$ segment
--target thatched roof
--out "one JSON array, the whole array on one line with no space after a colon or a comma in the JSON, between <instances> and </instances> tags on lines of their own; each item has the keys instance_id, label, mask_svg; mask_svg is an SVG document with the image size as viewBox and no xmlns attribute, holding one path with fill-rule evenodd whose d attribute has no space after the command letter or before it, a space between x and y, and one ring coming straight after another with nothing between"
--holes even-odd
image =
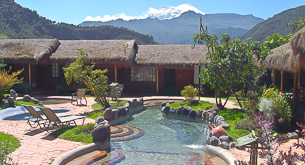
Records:
<instances>
[{"instance_id":1,"label":"thatched roof","mask_svg":"<svg viewBox=\"0 0 305 165\"><path fill-rule=\"evenodd\" d=\"M60 40L61 45L50 57L50 61L58 61L62 62L75 60L80 54L80 51L76 48L81 48L88 53L88 56L92 61L97 62L115 61L130 62L134 59L137 49L137 45L135 40Z\"/></svg>"},{"instance_id":2,"label":"thatched roof","mask_svg":"<svg viewBox=\"0 0 305 165\"><path fill-rule=\"evenodd\" d=\"M204 45L196 45L194 49L193 50L191 45L139 45L138 52L135 59L137 64L149 65L158 66L156 65L165 66L191 66L195 64L198 64L205 61L206 54L208 51L207 47Z\"/></svg>"},{"instance_id":3,"label":"thatched roof","mask_svg":"<svg viewBox=\"0 0 305 165\"><path fill-rule=\"evenodd\" d=\"M292 51L289 43L287 43L271 50L272 52L272 54L268 55L264 61L263 64L263 66L269 69L275 69L280 70L282 69L288 71L286 70L290 70L290 67L288 61L290 54Z\"/></svg>"},{"instance_id":4,"label":"thatched roof","mask_svg":"<svg viewBox=\"0 0 305 165\"><path fill-rule=\"evenodd\" d=\"M291 69L295 70L299 70L301 66L305 67L305 36L304 31L305 33L305 27L303 28L294 34L290 41L290 44L292 51L290 58L289 57L289 62Z\"/></svg>"},{"instance_id":5,"label":"thatched roof","mask_svg":"<svg viewBox=\"0 0 305 165\"><path fill-rule=\"evenodd\" d=\"M1 56L5 59L6 62L15 62L19 61L20 62L35 63L37 62L46 56L48 56L57 49L60 44L58 40L56 39L1 39L0 42L0 52Z\"/></svg>"}]
</instances>

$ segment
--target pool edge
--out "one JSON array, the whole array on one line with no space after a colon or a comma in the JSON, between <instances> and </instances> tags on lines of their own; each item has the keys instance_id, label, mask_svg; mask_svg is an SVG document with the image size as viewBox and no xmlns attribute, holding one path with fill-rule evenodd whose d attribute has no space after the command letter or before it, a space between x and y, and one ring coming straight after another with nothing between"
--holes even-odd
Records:
<instances>
[{"instance_id":1,"label":"pool edge","mask_svg":"<svg viewBox=\"0 0 305 165\"><path fill-rule=\"evenodd\" d=\"M229 150L223 149L223 148L210 145L206 145L206 149L208 154L211 155L215 155L222 159L229 165L235 165L235 163L234 162L238 160L234 157L234 156Z\"/></svg>"}]
</instances>

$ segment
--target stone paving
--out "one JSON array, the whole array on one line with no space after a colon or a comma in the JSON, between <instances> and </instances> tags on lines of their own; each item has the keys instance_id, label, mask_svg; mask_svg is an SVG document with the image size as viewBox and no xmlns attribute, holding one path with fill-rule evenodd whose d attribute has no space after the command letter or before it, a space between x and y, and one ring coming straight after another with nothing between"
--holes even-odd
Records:
<instances>
[{"instance_id":1,"label":"stone paving","mask_svg":"<svg viewBox=\"0 0 305 165\"><path fill-rule=\"evenodd\" d=\"M74 142L52 137L48 132L38 129L34 129L29 126L25 121L14 121L0 120L0 131L4 133L13 135L20 140L20 147L15 150L11 155L14 161L20 164L41 165L50 164L52 160L63 153L82 145L82 143L78 142ZM47 107L52 108L70 108L75 110L66 113L77 115L94 110L90 106L95 103L94 98L90 97L92 98L87 98L88 103L87 106L79 106L73 105L69 102L67 103L47 105ZM233 149L231 151L235 157L239 160L249 160L249 153L241 150ZM289 151L288 150L296 140L288 140L290 141L281 146L279 150ZM155 96L153 97L143 97L144 100L153 98L162 100L165 99L183 98L181 97L173 97ZM239 108L233 104L235 103L229 101L225 107L232 108ZM213 98L201 98L201 100L205 100L213 102L216 100ZM85 123L94 123L94 120L86 118ZM120 99L133 100L134 98L130 97L128 98L122 98ZM297 149L296 152L303 153L302 149ZM259 159L259 163L265 161L260 159ZM81 119L76 123L81 124ZM70 98L69 96L64 98Z\"/></svg>"}]
</instances>

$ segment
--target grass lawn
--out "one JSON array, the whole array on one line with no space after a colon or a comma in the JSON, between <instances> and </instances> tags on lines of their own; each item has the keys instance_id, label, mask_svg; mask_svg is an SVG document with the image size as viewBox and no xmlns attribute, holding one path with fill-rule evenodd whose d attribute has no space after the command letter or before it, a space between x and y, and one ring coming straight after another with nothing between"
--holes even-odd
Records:
<instances>
[{"instance_id":1,"label":"grass lawn","mask_svg":"<svg viewBox=\"0 0 305 165\"><path fill-rule=\"evenodd\" d=\"M186 105L187 103L185 100L184 102L176 103L171 103L170 105L171 109L173 107L177 109L181 106L187 107L186 106L190 107L195 110L196 110L197 112L198 108L202 108L200 109L205 110L207 107L216 106L216 104L208 102L209 101L199 101L199 104L197 105L191 105L193 106Z\"/></svg>"},{"instance_id":2,"label":"grass lawn","mask_svg":"<svg viewBox=\"0 0 305 165\"><path fill-rule=\"evenodd\" d=\"M14 151L16 151L14 150L20 146L20 142L17 138L12 135L7 134L0 132L0 146L3 146L3 144L8 145L8 152L10 153ZM2 152L2 148L0 148L0 153Z\"/></svg>"},{"instance_id":3,"label":"grass lawn","mask_svg":"<svg viewBox=\"0 0 305 165\"><path fill-rule=\"evenodd\" d=\"M42 107L41 105L35 104L34 102L30 102L18 101L13 102L15 103L15 106L20 106L21 104L33 106ZM7 99L3 99L3 101L4 102L0 103L0 110L3 110L3 104L6 100L7 102Z\"/></svg>"}]
</instances>

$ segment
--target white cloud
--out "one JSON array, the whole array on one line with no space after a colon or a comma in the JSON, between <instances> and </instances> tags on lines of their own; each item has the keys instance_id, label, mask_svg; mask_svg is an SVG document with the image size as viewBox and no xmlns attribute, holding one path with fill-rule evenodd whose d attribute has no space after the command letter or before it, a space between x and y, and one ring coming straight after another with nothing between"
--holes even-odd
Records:
<instances>
[{"instance_id":1,"label":"white cloud","mask_svg":"<svg viewBox=\"0 0 305 165\"><path fill-rule=\"evenodd\" d=\"M189 4L182 4L176 7L171 6L163 5L158 9L157 9L150 7L148 11L144 12L142 15L138 16L128 16L124 13L113 15L112 16L108 15L102 16L104 17L97 16L93 18L93 17L88 15L85 19L84 21L100 21L105 22L118 19L122 19L126 21L137 19L145 19L149 17L152 18L156 18L162 20L167 19L171 19L177 17L178 17L183 13L189 11L193 11L200 14L204 15L205 13L201 11L195 7Z\"/></svg>"}]
</instances>

